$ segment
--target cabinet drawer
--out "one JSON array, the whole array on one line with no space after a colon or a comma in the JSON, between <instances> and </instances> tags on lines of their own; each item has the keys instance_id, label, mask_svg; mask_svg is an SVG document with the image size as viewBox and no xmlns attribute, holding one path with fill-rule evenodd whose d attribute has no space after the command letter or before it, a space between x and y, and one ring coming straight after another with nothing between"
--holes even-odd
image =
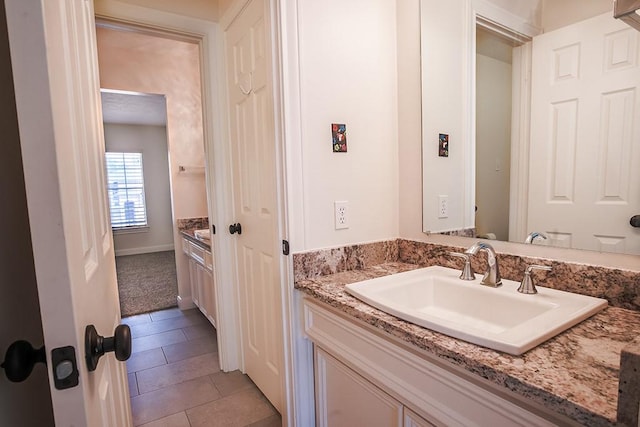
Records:
<instances>
[{"instance_id":1,"label":"cabinet drawer","mask_svg":"<svg viewBox=\"0 0 640 427\"><path fill-rule=\"evenodd\" d=\"M204 265L209 271L213 271L212 256L211 252L205 250L204 253Z\"/></svg>"},{"instance_id":2,"label":"cabinet drawer","mask_svg":"<svg viewBox=\"0 0 640 427\"><path fill-rule=\"evenodd\" d=\"M188 242L190 243L190 254L193 259L200 263L204 265L205 261L205 254L204 256L205 251L206 250L192 242Z\"/></svg>"},{"instance_id":3,"label":"cabinet drawer","mask_svg":"<svg viewBox=\"0 0 640 427\"><path fill-rule=\"evenodd\" d=\"M189 242L189 240L185 238L182 238L182 252L189 256L190 254L190 250L191 242Z\"/></svg>"}]
</instances>

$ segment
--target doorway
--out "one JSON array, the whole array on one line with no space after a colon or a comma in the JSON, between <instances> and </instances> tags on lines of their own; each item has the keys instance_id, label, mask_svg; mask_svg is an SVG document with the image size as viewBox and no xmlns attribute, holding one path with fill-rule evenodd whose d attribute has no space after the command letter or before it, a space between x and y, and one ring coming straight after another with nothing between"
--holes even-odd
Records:
<instances>
[{"instance_id":1,"label":"doorway","mask_svg":"<svg viewBox=\"0 0 640 427\"><path fill-rule=\"evenodd\" d=\"M511 145L512 85L512 69L513 41L477 24L476 31L476 221L476 230L478 237L490 239L509 240L509 196Z\"/></svg>"},{"instance_id":2,"label":"doorway","mask_svg":"<svg viewBox=\"0 0 640 427\"><path fill-rule=\"evenodd\" d=\"M166 99L164 95L137 93L103 89L101 93L106 156L106 172L111 222L113 232L121 316L125 317L177 306L178 288L172 226L171 196L166 125Z\"/></svg>"},{"instance_id":3,"label":"doorway","mask_svg":"<svg viewBox=\"0 0 640 427\"><path fill-rule=\"evenodd\" d=\"M146 158L154 156L154 167L168 172L168 176L156 178L146 183L155 185L164 180L164 190L146 191L149 218L148 228L138 229L136 233L124 232L115 234L116 247L121 246L119 255L133 255L137 253L174 252L165 257L174 259L177 288L177 299L174 303L185 309L193 307L188 260L180 251L182 239L180 225L191 220L209 221L205 173L205 157L199 46L194 40L145 31L127 26L97 21L97 40L101 87L111 89L107 97L115 97L113 91L143 94L132 106L138 108L137 116L151 104L151 108L165 107L158 113L160 121L147 120L156 128L142 128L138 126L109 125L104 128L107 147L115 140L120 148L127 139L139 151L143 140L154 137L156 143L146 142L143 155L145 159L144 167L148 170ZM199 171L196 173L182 173L185 169ZM124 107L117 104L120 116ZM158 123L166 125L164 129L157 128ZM133 111L125 120L132 121ZM157 193L162 197L150 198ZM159 267L160 274L167 273ZM166 144L166 148L160 149L161 144ZM150 258L162 258L159 254Z\"/></svg>"}]
</instances>

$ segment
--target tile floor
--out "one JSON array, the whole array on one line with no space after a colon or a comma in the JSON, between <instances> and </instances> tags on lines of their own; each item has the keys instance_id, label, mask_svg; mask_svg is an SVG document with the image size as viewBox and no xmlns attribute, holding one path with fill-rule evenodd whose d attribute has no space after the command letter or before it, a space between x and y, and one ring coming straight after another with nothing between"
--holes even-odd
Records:
<instances>
[{"instance_id":1,"label":"tile floor","mask_svg":"<svg viewBox=\"0 0 640 427\"><path fill-rule=\"evenodd\" d=\"M214 328L197 309L182 311L176 308L123 318L123 322L131 327L133 350L127 365L134 426L157 427L225 426L281 427L281 417L250 379L239 371L227 373L220 371L218 360L216 333Z\"/></svg>"}]
</instances>

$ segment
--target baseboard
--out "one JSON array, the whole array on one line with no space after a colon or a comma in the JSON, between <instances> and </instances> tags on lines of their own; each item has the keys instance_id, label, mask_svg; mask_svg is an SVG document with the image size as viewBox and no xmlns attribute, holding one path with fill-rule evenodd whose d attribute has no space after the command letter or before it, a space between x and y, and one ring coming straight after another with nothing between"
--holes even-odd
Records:
<instances>
[{"instance_id":1,"label":"baseboard","mask_svg":"<svg viewBox=\"0 0 640 427\"><path fill-rule=\"evenodd\" d=\"M121 256L142 254L147 253L160 252L174 250L174 244L173 243L169 244L154 246L146 247L123 249L115 249L115 256Z\"/></svg>"},{"instance_id":2,"label":"baseboard","mask_svg":"<svg viewBox=\"0 0 640 427\"><path fill-rule=\"evenodd\" d=\"M178 296L177 298L178 308L181 310L186 310L191 309L196 307L191 297L184 297Z\"/></svg>"}]
</instances>

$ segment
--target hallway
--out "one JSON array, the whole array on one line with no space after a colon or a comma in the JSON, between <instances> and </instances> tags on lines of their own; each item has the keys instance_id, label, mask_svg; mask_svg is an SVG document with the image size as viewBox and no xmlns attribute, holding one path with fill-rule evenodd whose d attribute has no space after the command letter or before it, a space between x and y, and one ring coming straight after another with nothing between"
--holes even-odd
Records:
<instances>
[{"instance_id":1,"label":"hallway","mask_svg":"<svg viewBox=\"0 0 640 427\"><path fill-rule=\"evenodd\" d=\"M133 352L127 363L127 367L134 425L149 427L242 426L263 427L281 427L281 417L248 377L238 371L227 373L220 371L218 361L216 331L202 314L196 309L184 311L175 308L125 318L121 320L132 328Z\"/></svg>"}]
</instances>

